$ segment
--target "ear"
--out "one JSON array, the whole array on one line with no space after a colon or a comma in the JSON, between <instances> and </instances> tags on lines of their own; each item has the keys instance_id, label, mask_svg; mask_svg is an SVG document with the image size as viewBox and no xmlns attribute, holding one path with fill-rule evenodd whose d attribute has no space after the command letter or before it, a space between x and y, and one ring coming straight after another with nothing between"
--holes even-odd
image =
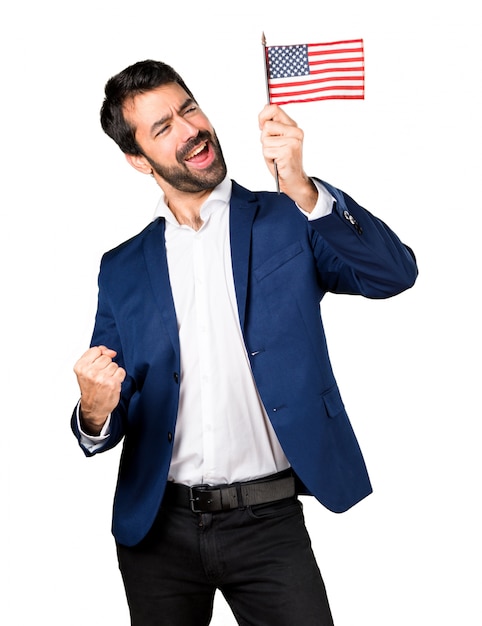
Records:
<instances>
[{"instance_id":1,"label":"ear","mask_svg":"<svg viewBox=\"0 0 482 626\"><path fill-rule=\"evenodd\" d=\"M148 175L152 174L152 167L143 155L139 155L125 154L125 157L128 163L138 171L144 174L148 174Z\"/></svg>"}]
</instances>

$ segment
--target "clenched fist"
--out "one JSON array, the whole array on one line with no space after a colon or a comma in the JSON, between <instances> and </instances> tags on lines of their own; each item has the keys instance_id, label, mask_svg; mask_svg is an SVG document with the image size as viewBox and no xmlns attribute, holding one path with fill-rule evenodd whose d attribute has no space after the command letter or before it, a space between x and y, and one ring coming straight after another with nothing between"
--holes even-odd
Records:
<instances>
[{"instance_id":1,"label":"clenched fist","mask_svg":"<svg viewBox=\"0 0 482 626\"><path fill-rule=\"evenodd\" d=\"M120 399L121 385L126 376L125 370L117 365L113 360L116 355L115 351L103 346L96 346L87 350L77 362L74 367L81 393L81 418L84 429L89 433L95 435L99 433L108 416L117 405Z\"/></svg>"}]
</instances>

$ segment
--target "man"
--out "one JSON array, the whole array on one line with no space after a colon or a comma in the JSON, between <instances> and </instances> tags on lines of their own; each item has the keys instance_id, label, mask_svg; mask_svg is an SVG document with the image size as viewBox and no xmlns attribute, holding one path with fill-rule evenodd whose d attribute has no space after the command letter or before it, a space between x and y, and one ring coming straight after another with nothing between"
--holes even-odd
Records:
<instances>
[{"instance_id":1,"label":"man","mask_svg":"<svg viewBox=\"0 0 482 626\"><path fill-rule=\"evenodd\" d=\"M117 142L130 164L141 173L152 175L164 193L155 220L140 234L104 255L100 269L98 310L90 349L74 365L82 396L72 418L73 429L87 457L124 443L114 504L113 529L133 625L197 626L210 624L214 591L220 588L240 625L322 626L333 624L323 582L310 547L297 494L312 494L329 509L341 513L372 492L365 465L342 402L329 361L318 305L326 292L361 294L371 298L388 298L412 286L418 273L413 255L384 223L366 211L343 192L305 174L302 162L303 133L281 108L266 105L259 117L264 158L272 173L276 162L281 193L252 193L230 180L215 131L178 73L164 63L144 61L127 68L107 82L101 116L104 131Z\"/></svg>"}]
</instances>

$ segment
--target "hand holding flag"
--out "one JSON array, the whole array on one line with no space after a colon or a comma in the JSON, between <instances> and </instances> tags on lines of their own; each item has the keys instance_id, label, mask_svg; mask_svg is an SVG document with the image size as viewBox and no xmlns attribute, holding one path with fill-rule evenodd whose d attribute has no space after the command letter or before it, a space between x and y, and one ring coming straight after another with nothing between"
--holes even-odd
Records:
<instances>
[{"instance_id":1,"label":"hand holding flag","mask_svg":"<svg viewBox=\"0 0 482 626\"><path fill-rule=\"evenodd\" d=\"M262 37L268 103L277 105L333 99L364 99L364 52L362 39L340 41L328 43L308 44L281 46L266 46L266 40L263 32ZM278 193L280 193L280 184L278 166L280 157L273 155L270 159L269 155L273 153L271 140L264 142L264 155L270 169L274 173ZM301 167L301 156L299 162Z\"/></svg>"},{"instance_id":2,"label":"hand holding flag","mask_svg":"<svg viewBox=\"0 0 482 626\"><path fill-rule=\"evenodd\" d=\"M266 105L259 117L259 124L261 131L261 139L263 147L263 155L270 170L277 178L278 192L281 184L282 191L298 204L298 206L307 212L311 212L316 204L318 193L313 183L304 171L302 162L304 133L290 117L278 105Z\"/></svg>"}]
</instances>

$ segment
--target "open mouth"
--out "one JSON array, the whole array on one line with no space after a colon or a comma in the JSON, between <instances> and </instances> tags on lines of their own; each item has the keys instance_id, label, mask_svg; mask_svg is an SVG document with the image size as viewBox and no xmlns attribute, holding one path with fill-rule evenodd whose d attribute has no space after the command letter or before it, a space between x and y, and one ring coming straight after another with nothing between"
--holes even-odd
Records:
<instances>
[{"instance_id":1,"label":"open mouth","mask_svg":"<svg viewBox=\"0 0 482 626\"><path fill-rule=\"evenodd\" d=\"M184 158L184 162L194 169L200 169L204 170L210 167L216 159L216 153L209 139L205 139L195 147L190 150Z\"/></svg>"},{"instance_id":2,"label":"open mouth","mask_svg":"<svg viewBox=\"0 0 482 626\"><path fill-rule=\"evenodd\" d=\"M209 142L205 141L193 150L185 157L185 161L196 162L204 160L207 156L209 151L208 143Z\"/></svg>"}]
</instances>

